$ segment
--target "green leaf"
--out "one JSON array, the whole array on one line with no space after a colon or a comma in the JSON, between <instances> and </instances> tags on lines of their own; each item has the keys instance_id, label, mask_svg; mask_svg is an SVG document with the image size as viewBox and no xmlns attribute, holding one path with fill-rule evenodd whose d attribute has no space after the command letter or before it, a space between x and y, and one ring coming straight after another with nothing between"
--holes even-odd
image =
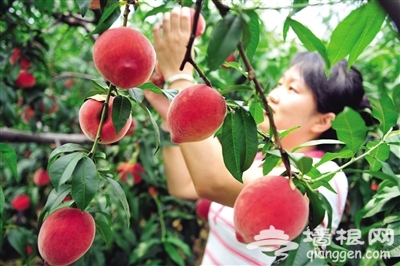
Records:
<instances>
[{"instance_id":1,"label":"green leaf","mask_svg":"<svg viewBox=\"0 0 400 266\"><path fill-rule=\"evenodd\" d=\"M391 98L385 93L381 93L378 98L372 98L374 97L369 98L371 106L372 106L372 113L373 117L377 119L380 123L380 129L384 135L385 134L389 131L388 130L395 126L399 116L398 115L395 111L395 107L393 102Z\"/></svg>"},{"instance_id":2,"label":"green leaf","mask_svg":"<svg viewBox=\"0 0 400 266\"><path fill-rule=\"evenodd\" d=\"M363 119L359 113L352 109L348 107L346 107L343 112L339 113L336 117L332 122L332 126L336 131L339 140L345 143L348 148L355 154L359 149L364 142L366 138L367 132L367 128Z\"/></svg>"},{"instance_id":3,"label":"green leaf","mask_svg":"<svg viewBox=\"0 0 400 266\"><path fill-rule=\"evenodd\" d=\"M71 193L72 197L79 208L83 211L86 209L96 194L98 187L98 177L97 173L96 166L92 160L88 157L83 157L78 163L73 172L72 177L72 186Z\"/></svg>"},{"instance_id":4,"label":"green leaf","mask_svg":"<svg viewBox=\"0 0 400 266\"><path fill-rule=\"evenodd\" d=\"M330 66L329 60L326 53L326 49L325 46L320 39L315 36L309 29L297 21L292 19L289 17L287 17L286 21L296 34L307 50L312 51L318 51L318 52L322 57L326 63L327 66Z\"/></svg>"},{"instance_id":5,"label":"green leaf","mask_svg":"<svg viewBox=\"0 0 400 266\"><path fill-rule=\"evenodd\" d=\"M380 30L387 14L384 10L380 5L378 1L369 1L366 5L361 15L366 18L364 25L357 41L353 46L350 53L348 63L348 70L350 67L355 61L358 57L371 42L376 36Z\"/></svg>"},{"instance_id":6,"label":"green leaf","mask_svg":"<svg viewBox=\"0 0 400 266\"><path fill-rule=\"evenodd\" d=\"M238 181L242 182L242 173L251 166L257 152L258 141L256 124L252 116L242 108L235 108L235 113L228 113L224 121L222 128L222 133L221 140L222 138L223 157L225 165L230 172Z\"/></svg>"},{"instance_id":7,"label":"green leaf","mask_svg":"<svg viewBox=\"0 0 400 266\"><path fill-rule=\"evenodd\" d=\"M185 255L190 257L192 254L190 246L185 242L181 239L171 235L172 236L168 236L165 241L169 243L182 250L182 251Z\"/></svg>"},{"instance_id":8,"label":"green leaf","mask_svg":"<svg viewBox=\"0 0 400 266\"><path fill-rule=\"evenodd\" d=\"M259 43L260 33L260 22L259 24L260 19L258 15L255 11L256 10L249 10L251 9L243 11L245 12L245 13L250 19L246 24L249 34L249 38L246 45L244 46L248 59L251 60L251 59L255 53Z\"/></svg>"},{"instance_id":9,"label":"green leaf","mask_svg":"<svg viewBox=\"0 0 400 266\"><path fill-rule=\"evenodd\" d=\"M71 185L61 185L58 190L54 189L51 190L47 198L45 205L41 211L38 220L38 225L39 223L38 229L41 225L44 217L45 217L46 213L50 211L61 203L70 192L71 190Z\"/></svg>"},{"instance_id":10,"label":"green leaf","mask_svg":"<svg viewBox=\"0 0 400 266\"><path fill-rule=\"evenodd\" d=\"M256 102L252 102L250 105L250 109L249 110L257 125L263 122L264 120L264 114L263 109L260 103Z\"/></svg>"},{"instance_id":11,"label":"green leaf","mask_svg":"<svg viewBox=\"0 0 400 266\"><path fill-rule=\"evenodd\" d=\"M210 71L216 70L223 64L226 59L236 48L241 39L243 28L243 21L240 17L230 14L228 14L216 25L211 33L209 43L207 49L207 64Z\"/></svg>"},{"instance_id":12,"label":"green leaf","mask_svg":"<svg viewBox=\"0 0 400 266\"><path fill-rule=\"evenodd\" d=\"M104 94L107 90L108 92L109 87L105 82L103 79L92 79L92 84L96 90L100 91L101 93L98 94ZM93 95L95 95L94 93Z\"/></svg>"},{"instance_id":13,"label":"green leaf","mask_svg":"<svg viewBox=\"0 0 400 266\"><path fill-rule=\"evenodd\" d=\"M142 103L142 102L144 98L144 94L142 89L138 88L133 88L128 90L129 94L134 101L138 103Z\"/></svg>"},{"instance_id":14,"label":"green leaf","mask_svg":"<svg viewBox=\"0 0 400 266\"><path fill-rule=\"evenodd\" d=\"M95 34L100 34L109 29L112 24L118 19L121 13L119 0L117 2L110 4L112 5L107 5L104 9L101 17L99 22L96 27L93 31L87 34L87 37L92 35Z\"/></svg>"},{"instance_id":15,"label":"green leaf","mask_svg":"<svg viewBox=\"0 0 400 266\"><path fill-rule=\"evenodd\" d=\"M390 152L390 147L387 143L383 143L369 153L370 154L365 157L368 162L370 166L370 170L373 171L378 171L382 166L383 165L379 162L381 161L385 161L389 158ZM367 148L370 149L375 146L379 144L379 140L374 140L376 141L371 141L366 144Z\"/></svg>"},{"instance_id":16,"label":"green leaf","mask_svg":"<svg viewBox=\"0 0 400 266\"><path fill-rule=\"evenodd\" d=\"M136 88L139 88L143 90L145 90L146 89L158 94L160 94L164 91L157 86L151 82L146 82Z\"/></svg>"},{"instance_id":17,"label":"green leaf","mask_svg":"<svg viewBox=\"0 0 400 266\"><path fill-rule=\"evenodd\" d=\"M162 92L171 102L179 92L179 90L175 89L170 89L166 90L162 90Z\"/></svg>"},{"instance_id":18,"label":"green leaf","mask_svg":"<svg viewBox=\"0 0 400 266\"><path fill-rule=\"evenodd\" d=\"M312 167L313 159L304 155L305 154L299 153L289 153L288 151L288 155L291 162L300 172L304 174L308 173L311 169Z\"/></svg>"},{"instance_id":19,"label":"green leaf","mask_svg":"<svg viewBox=\"0 0 400 266\"><path fill-rule=\"evenodd\" d=\"M164 243L164 247L169 257L178 265L184 266L185 264L183 259L174 245L169 244L171 243L165 242Z\"/></svg>"},{"instance_id":20,"label":"green leaf","mask_svg":"<svg viewBox=\"0 0 400 266\"><path fill-rule=\"evenodd\" d=\"M52 184L56 190L68 180L72 175L78 163L82 158L83 157L83 153L79 152L75 152L61 157L57 159L54 163L50 165L49 169L49 173L50 179Z\"/></svg>"},{"instance_id":21,"label":"green leaf","mask_svg":"<svg viewBox=\"0 0 400 266\"><path fill-rule=\"evenodd\" d=\"M160 147L160 141L161 137L158 125L149 109L143 103L139 103L139 105L145 112L150 119L151 124L153 125L154 131L156 135L156 146L155 153L157 153Z\"/></svg>"},{"instance_id":22,"label":"green leaf","mask_svg":"<svg viewBox=\"0 0 400 266\"><path fill-rule=\"evenodd\" d=\"M125 125L127 122L131 114L132 109L132 105L130 101L127 97L120 95L119 95L114 98L112 110L112 115L111 113L113 123L116 131L117 135Z\"/></svg>"},{"instance_id":23,"label":"green leaf","mask_svg":"<svg viewBox=\"0 0 400 266\"><path fill-rule=\"evenodd\" d=\"M99 233L100 231L101 236L106 243L107 248L109 246L113 238L113 233L110 225L103 221L98 219L95 219L96 228Z\"/></svg>"},{"instance_id":24,"label":"green leaf","mask_svg":"<svg viewBox=\"0 0 400 266\"><path fill-rule=\"evenodd\" d=\"M332 153L328 152L324 154L324 155L319 162L315 165L316 167L319 166L328 161L331 161L338 158L345 158L345 159L353 157L354 153L354 152L347 147L344 147L343 149L336 153Z\"/></svg>"},{"instance_id":25,"label":"green leaf","mask_svg":"<svg viewBox=\"0 0 400 266\"><path fill-rule=\"evenodd\" d=\"M10 147L7 145L3 143L0 143L0 158L5 164L5 166L9 168L15 180L18 181L19 177L18 178L17 161L17 155L15 151Z\"/></svg>"},{"instance_id":26,"label":"green leaf","mask_svg":"<svg viewBox=\"0 0 400 266\"><path fill-rule=\"evenodd\" d=\"M124 191L118 182L111 178L107 177L106 179L111 185L116 196L117 196L121 203L124 209L126 215L127 227L129 227L130 223L130 212L129 205L127 200L126 195Z\"/></svg>"},{"instance_id":27,"label":"green leaf","mask_svg":"<svg viewBox=\"0 0 400 266\"><path fill-rule=\"evenodd\" d=\"M27 242L26 237L21 231L18 227L15 229L10 229L8 233L7 239L10 244L21 256L25 256L26 252L26 244Z\"/></svg>"},{"instance_id":28,"label":"green leaf","mask_svg":"<svg viewBox=\"0 0 400 266\"><path fill-rule=\"evenodd\" d=\"M306 188L307 197L309 198L309 222L310 228L311 230L321 224L325 216L325 209L323 205L321 203L320 193L318 191L314 191L308 188L308 186L305 186Z\"/></svg>"},{"instance_id":29,"label":"green leaf","mask_svg":"<svg viewBox=\"0 0 400 266\"><path fill-rule=\"evenodd\" d=\"M265 159L263 163L263 175L266 175L276 167L278 163L281 159L281 157L280 155L272 154L268 152L266 155Z\"/></svg>"},{"instance_id":30,"label":"green leaf","mask_svg":"<svg viewBox=\"0 0 400 266\"><path fill-rule=\"evenodd\" d=\"M89 8L90 4L92 0L75 0L75 3L78 5L81 16L84 17Z\"/></svg>"},{"instance_id":31,"label":"green leaf","mask_svg":"<svg viewBox=\"0 0 400 266\"><path fill-rule=\"evenodd\" d=\"M49 156L48 163L48 169L53 162L63 153L75 152L79 151L84 152L89 152L81 146L77 144L69 143L63 144L65 145L60 146L53 150Z\"/></svg>"},{"instance_id":32,"label":"green leaf","mask_svg":"<svg viewBox=\"0 0 400 266\"><path fill-rule=\"evenodd\" d=\"M298 12L304 8L308 6L309 0L293 0L292 9L291 14L294 14Z\"/></svg>"},{"instance_id":33,"label":"green leaf","mask_svg":"<svg viewBox=\"0 0 400 266\"><path fill-rule=\"evenodd\" d=\"M376 28L381 26L383 22L379 22L382 18L382 10L378 10L375 6L379 4L372 1L366 4L365 4L354 10L345 18L339 23L332 33L330 41L327 47L327 52L331 65L333 65L347 56L352 53L351 57L353 63L355 59L370 42L376 34ZM373 25L370 23L377 23L377 25Z\"/></svg>"}]
</instances>

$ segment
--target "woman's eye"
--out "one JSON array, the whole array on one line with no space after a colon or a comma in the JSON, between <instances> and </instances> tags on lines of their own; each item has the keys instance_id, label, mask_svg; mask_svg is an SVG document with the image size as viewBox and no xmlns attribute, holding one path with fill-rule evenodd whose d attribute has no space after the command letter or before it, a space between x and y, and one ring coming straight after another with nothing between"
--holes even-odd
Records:
<instances>
[{"instance_id":1,"label":"woman's eye","mask_svg":"<svg viewBox=\"0 0 400 266\"><path fill-rule=\"evenodd\" d=\"M296 89L294 89L294 88L290 86L289 89L291 91L295 91L296 93Z\"/></svg>"}]
</instances>

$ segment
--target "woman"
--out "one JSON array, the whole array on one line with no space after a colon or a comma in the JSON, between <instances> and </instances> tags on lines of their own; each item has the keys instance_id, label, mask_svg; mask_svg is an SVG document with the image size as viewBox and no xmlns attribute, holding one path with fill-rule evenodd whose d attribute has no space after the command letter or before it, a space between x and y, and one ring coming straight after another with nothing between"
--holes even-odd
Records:
<instances>
[{"instance_id":1,"label":"woman","mask_svg":"<svg viewBox=\"0 0 400 266\"><path fill-rule=\"evenodd\" d=\"M221 145L217 138L211 137L203 141L163 147L162 151L169 191L171 195L184 199L206 198L212 201L209 216L210 232L202 265L270 265L273 261L259 250L250 250L236 240L233 222L233 206L236 198L245 185L262 176L261 158L257 157L252 166L243 173L243 184L236 180L226 168L223 161ZM297 126L301 126L282 140L283 148L289 151L303 143L323 137L331 132L331 122L345 106L357 107L363 96L362 78L359 72L353 68L347 74L345 62L340 62L331 69L331 79L326 80L323 61L317 53L302 53L297 56L279 81L278 86L270 92L267 98L273 112L276 126L278 130L289 129ZM183 70L179 70L190 34L190 11L186 8L174 8L171 12L164 14L162 25L154 25L154 44L160 69L165 79L172 80L168 87L180 90L192 85L193 66L186 64ZM336 190L336 194L324 188L319 189L332 205L333 213L332 230L336 230L339 224L346 200L348 183L345 174L340 171L329 183ZM159 113L162 119L161 129L168 132L166 117L169 103L165 97L146 91L146 98ZM318 160L324 153L316 147L307 147L298 151ZM323 172L335 170L338 166L332 162L322 164L319 170ZM264 121L258 127L267 133L270 125L266 116ZM281 174L283 167L276 167L270 174ZM326 218L321 226L327 226Z\"/></svg>"}]
</instances>

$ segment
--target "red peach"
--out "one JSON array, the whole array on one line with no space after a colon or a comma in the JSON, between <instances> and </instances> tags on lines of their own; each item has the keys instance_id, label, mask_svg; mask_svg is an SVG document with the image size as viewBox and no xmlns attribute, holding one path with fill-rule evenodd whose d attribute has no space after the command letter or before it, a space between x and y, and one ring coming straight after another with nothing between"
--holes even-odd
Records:
<instances>
[{"instance_id":1,"label":"red peach","mask_svg":"<svg viewBox=\"0 0 400 266\"><path fill-rule=\"evenodd\" d=\"M197 85L193 85L179 92L178 94L171 103L167 115L168 127L171 133L171 141L175 143L194 142L203 140L213 135L222 124L226 114L226 104L224 99L215 89L203 84L199 84Z\"/></svg>"},{"instance_id":2,"label":"red peach","mask_svg":"<svg viewBox=\"0 0 400 266\"><path fill-rule=\"evenodd\" d=\"M72 79L68 79L64 82L64 86L68 89L72 87L72 86L75 82L75 80L71 78Z\"/></svg>"},{"instance_id":3,"label":"red peach","mask_svg":"<svg viewBox=\"0 0 400 266\"><path fill-rule=\"evenodd\" d=\"M146 82L153 72L155 65L155 51L150 41L140 32L134 29L125 27L110 29L101 34L95 43L93 49L93 58L95 66L102 76L116 86L122 89L129 89L140 85Z\"/></svg>"},{"instance_id":4,"label":"red peach","mask_svg":"<svg viewBox=\"0 0 400 266\"><path fill-rule=\"evenodd\" d=\"M21 69L23 70L20 70L20 73L18 77L15 82L16 86L21 88L23 89L32 87L36 84L36 80L34 76L29 72L25 70Z\"/></svg>"},{"instance_id":5,"label":"red peach","mask_svg":"<svg viewBox=\"0 0 400 266\"><path fill-rule=\"evenodd\" d=\"M96 137L97 132L100 122L101 114L104 101L96 99L97 97L101 98L105 100L105 95L96 96L96 98L90 98L85 101L81 107L79 111L79 118L80 126L84 134L90 139L94 141ZM131 125L132 119L131 113L125 124L121 130L117 133L113 123L112 118L113 103L115 97L111 96L109 100L107 114L103 124L102 130L100 135L100 139L99 143L104 144L108 144L116 142L122 138L126 133Z\"/></svg>"},{"instance_id":6,"label":"red peach","mask_svg":"<svg viewBox=\"0 0 400 266\"><path fill-rule=\"evenodd\" d=\"M40 168L36 170L33 176L33 179L34 183L38 186L45 186L49 184L50 182L50 177L48 173L45 169L41 168Z\"/></svg>"},{"instance_id":7,"label":"red peach","mask_svg":"<svg viewBox=\"0 0 400 266\"><path fill-rule=\"evenodd\" d=\"M141 173L143 173L146 171L145 170L139 163L135 163L133 166L132 164L128 162L124 162L118 166L116 170L121 176L121 180L126 183L127 183L127 179L128 175L131 176L130 178L134 177L133 178L133 183L136 184L140 183L142 180Z\"/></svg>"},{"instance_id":8,"label":"red peach","mask_svg":"<svg viewBox=\"0 0 400 266\"><path fill-rule=\"evenodd\" d=\"M195 39L196 38L200 36L204 33L206 27L206 23L204 18L200 12L196 31L195 35ZM190 8L191 25L193 26L194 21L194 17L196 10L194 8Z\"/></svg>"},{"instance_id":9,"label":"red peach","mask_svg":"<svg viewBox=\"0 0 400 266\"><path fill-rule=\"evenodd\" d=\"M16 210L21 211L23 211L29 208L30 204L30 198L28 195L24 194L21 194L14 197L11 202L11 206Z\"/></svg>"},{"instance_id":10,"label":"red peach","mask_svg":"<svg viewBox=\"0 0 400 266\"><path fill-rule=\"evenodd\" d=\"M21 113L21 117L25 123L29 123L29 121L35 117L35 113L34 109L30 106L26 106L22 111Z\"/></svg>"},{"instance_id":11,"label":"red peach","mask_svg":"<svg viewBox=\"0 0 400 266\"><path fill-rule=\"evenodd\" d=\"M101 8L100 1L101 0L92 0L90 4L89 8L93 10L94 9L99 9Z\"/></svg>"},{"instance_id":12,"label":"red peach","mask_svg":"<svg viewBox=\"0 0 400 266\"><path fill-rule=\"evenodd\" d=\"M150 196L154 198L155 197L159 194L158 193L155 187L151 186L148 188L148 192Z\"/></svg>"},{"instance_id":13,"label":"red peach","mask_svg":"<svg viewBox=\"0 0 400 266\"><path fill-rule=\"evenodd\" d=\"M234 53L231 53L227 58L225 61L228 62L233 62L235 60L235 56ZM226 69L229 68L223 65L222 66L223 69Z\"/></svg>"},{"instance_id":14,"label":"red peach","mask_svg":"<svg viewBox=\"0 0 400 266\"><path fill-rule=\"evenodd\" d=\"M95 223L93 217L88 213L75 208L64 207L50 214L44 221L40 229L38 237L38 246L39 252L42 257L48 264L53 266L68 265L76 261L86 253L92 245L95 235Z\"/></svg>"},{"instance_id":15,"label":"red peach","mask_svg":"<svg viewBox=\"0 0 400 266\"><path fill-rule=\"evenodd\" d=\"M205 220L208 220L208 215L211 203L212 203L210 200L202 198L201 198L197 200L196 205L196 214L201 218Z\"/></svg>"},{"instance_id":16,"label":"red peach","mask_svg":"<svg viewBox=\"0 0 400 266\"><path fill-rule=\"evenodd\" d=\"M31 62L26 58L22 56L21 55L21 51L19 48L15 48L11 51L13 51L13 53L9 60L10 63L13 64L19 59L20 67L22 69L27 69L31 66Z\"/></svg>"},{"instance_id":17,"label":"red peach","mask_svg":"<svg viewBox=\"0 0 400 266\"><path fill-rule=\"evenodd\" d=\"M289 242L302 233L307 224L309 213L308 203L300 191L296 188L292 189L288 179L282 176L264 176L245 186L236 199L234 206L234 220L236 235L239 242L250 243L256 241L271 229L282 231L287 235Z\"/></svg>"}]
</instances>

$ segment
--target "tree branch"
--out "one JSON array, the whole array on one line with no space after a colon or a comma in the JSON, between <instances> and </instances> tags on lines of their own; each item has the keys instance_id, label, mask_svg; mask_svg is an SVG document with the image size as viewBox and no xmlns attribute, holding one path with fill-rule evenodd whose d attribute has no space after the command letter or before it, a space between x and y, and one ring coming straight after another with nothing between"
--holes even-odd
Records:
<instances>
[{"instance_id":1,"label":"tree branch","mask_svg":"<svg viewBox=\"0 0 400 266\"><path fill-rule=\"evenodd\" d=\"M49 144L54 143L60 145L65 143L88 144L94 143L88 138L82 134L73 134L51 133L35 133L17 130L12 129L4 127L0 128L0 140L3 142L13 142L17 143L32 142L42 144Z\"/></svg>"}]
</instances>

